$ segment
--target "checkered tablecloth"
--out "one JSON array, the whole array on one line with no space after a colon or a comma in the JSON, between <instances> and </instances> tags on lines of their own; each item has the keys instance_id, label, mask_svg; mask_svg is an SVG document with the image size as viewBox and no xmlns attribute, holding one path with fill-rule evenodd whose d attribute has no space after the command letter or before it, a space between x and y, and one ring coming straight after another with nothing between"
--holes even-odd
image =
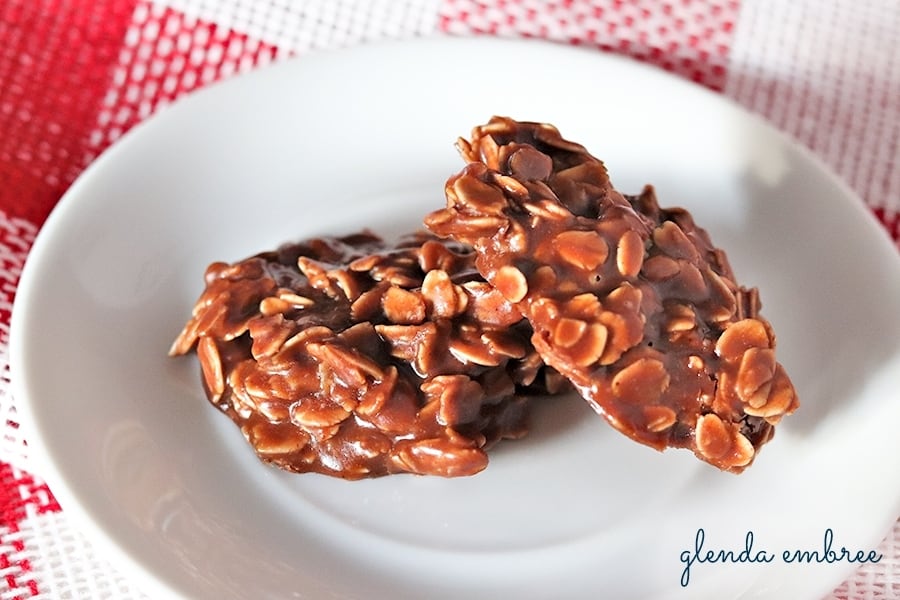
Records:
<instances>
[{"instance_id":1,"label":"checkered tablecloth","mask_svg":"<svg viewBox=\"0 0 900 600\"><path fill-rule=\"evenodd\" d=\"M142 592L110 565L72 525L29 460L29 448L17 421L16 400L9 391L8 327L17 280L33 240L46 216L79 173L129 128L180 97L206 85L287 57L381 40L434 35L528 37L632 56L714 89L764 117L817 154L854 189L896 242L900 237L900 4L895 0L111 0L0 0L0 600L43 598L140 598ZM861 567L829 597L858 600L900 598L900 524L896 523L879 548L884 560Z\"/></svg>"}]
</instances>

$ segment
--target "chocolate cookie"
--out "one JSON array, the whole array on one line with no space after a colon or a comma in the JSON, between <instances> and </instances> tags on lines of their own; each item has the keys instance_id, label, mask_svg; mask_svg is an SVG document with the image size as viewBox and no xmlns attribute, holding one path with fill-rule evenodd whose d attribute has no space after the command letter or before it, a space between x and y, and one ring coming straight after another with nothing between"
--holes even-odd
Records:
<instances>
[{"instance_id":1,"label":"chocolate cookie","mask_svg":"<svg viewBox=\"0 0 900 600\"><path fill-rule=\"evenodd\" d=\"M213 263L206 272L206 288L169 353L181 356L196 347L208 399L236 423L262 460L294 472L317 472L352 479L402 472L448 476L470 475L484 469L488 460L485 449L501 439L521 437L527 430L525 394L543 393L566 382L548 371L528 341L532 330L517 310L475 272L471 248L440 241L422 231L390 246L370 233L310 240L261 254L233 264Z\"/></svg>"},{"instance_id":2,"label":"chocolate cookie","mask_svg":"<svg viewBox=\"0 0 900 600\"><path fill-rule=\"evenodd\" d=\"M752 462L759 448L772 437L774 425L799 405L790 379L775 358L775 336L769 323L759 313L758 291L738 286L725 255L684 209L660 209L651 187L635 198L625 196L612 187L604 165L581 145L565 140L553 126L494 117L488 124L474 128L471 141L460 140L458 149L469 164L446 184L447 207L428 216L425 225L437 235L476 247L478 272L527 318L534 330L532 343L546 363L561 372L611 425L636 441L658 449L673 447L690 448L699 458L727 471L739 472Z\"/></svg>"}]
</instances>

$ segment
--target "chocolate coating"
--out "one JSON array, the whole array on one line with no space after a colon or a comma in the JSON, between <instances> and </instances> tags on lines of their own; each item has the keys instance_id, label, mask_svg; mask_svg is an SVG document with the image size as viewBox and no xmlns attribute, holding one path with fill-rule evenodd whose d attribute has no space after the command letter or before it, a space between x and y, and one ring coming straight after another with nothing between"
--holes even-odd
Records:
<instances>
[{"instance_id":1,"label":"chocolate coating","mask_svg":"<svg viewBox=\"0 0 900 600\"><path fill-rule=\"evenodd\" d=\"M769 323L759 315L758 291L739 287L725 255L683 208L661 209L650 186L636 197L624 196L611 185L605 166L580 145L564 139L553 126L495 117L488 124L474 128L471 140L458 142L467 166L446 183L447 207L426 217L426 226L437 235L475 246L479 273L523 313L534 329L532 343L546 363L568 378L597 412L614 427L636 441L658 449L677 447L691 449L699 458L724 470L739 472L752 462L759 448L771 438L775 423L798 407L795 390L774 354L775 338Z\"/></svg>"},{"instance_id":2,"label":"chocolate coating","mask_svg":"<svg viewBox=\"0 0 900 600\"><path fill-rule=\"evenodd\" d=\"M476 474L487 465L486 449L501 439L518 438L527 432L526 395L542 394L565 385L562 379L548 372L529 343L530 327L514 309L474 271L472 250L419 232L392 246L368 232L349 236L307 240L231 264L213 263L206 272L206 288L195 305L193 315L170 350L175 356L197 349L208 399L236 423L262 460L293 472L316 472L352 479L404 472L449 476Z\"/></svg>"}]
</instances>

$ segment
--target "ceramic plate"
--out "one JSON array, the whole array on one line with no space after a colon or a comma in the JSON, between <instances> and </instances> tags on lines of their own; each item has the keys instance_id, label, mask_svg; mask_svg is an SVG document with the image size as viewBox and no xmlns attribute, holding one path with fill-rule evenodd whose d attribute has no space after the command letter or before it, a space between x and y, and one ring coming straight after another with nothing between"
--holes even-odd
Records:
<instances>
[{"instance_id":1,"label":"ceramic plate","mask_svg":"<svg viewBox=\"0 0 900 600\"><path fill-rule=\"evenodd\" d=\"M295 598L819 598L853 571L852 552L873 550L900 511L900 402L900 257L860 201L806 152L719 96L649 67L599 53L531 42L439 39L362 47L287 61L194 94L136 128L92 165L72 187L40 232L22 277L14 312L11 348L15 392L35 457L62 506L125 573L138 579L153 597ZM784 422L751 469L739 476L718 472L683 451L656 452L624 439L573 395L539 405L530 437L498 446L486 472L458 480L402 476L357 482L282 473L259 463L232 423L208 405L201 391L196 360L165 355L202 288L203 268L213 260L236 260L293 239L372 228L389 236L417 228L423 215L443 204L443 181L462 165L452 143L494 114L550 122L605 160L617 188L630 194L653 182L663 205L685 205L727 251L740 281L761 288L764 310L779 334L779 354L801 394L802 409ZM798 550L826 554L830 530L834 562L786 561Z\"/></svg>"}]
</instances>

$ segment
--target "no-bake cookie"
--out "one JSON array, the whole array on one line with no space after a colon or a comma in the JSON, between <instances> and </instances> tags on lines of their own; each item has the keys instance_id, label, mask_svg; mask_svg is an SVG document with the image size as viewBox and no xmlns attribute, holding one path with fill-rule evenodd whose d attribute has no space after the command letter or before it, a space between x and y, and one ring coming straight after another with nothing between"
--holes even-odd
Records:
<instances>
[{"instance_id":1,"label":"no-bake cookie","mask_svg":"<svg viewBox=\"0 0 900 600\"><path fill-rule=\"evenodd\" d=\"M564 139L554 126L495 118L457 145L468 165L446 183L447 206L426 217L426 226L437 235L473 246L477 252L476 266L485 279L525 316L533 328L532 343L546 363L562 373L612 426L636 441L658 449L669 447L689 448L702 460L724 470L739 472L752 462L759 448L771 438L774 425L798 406L795 390L775 355L775 334L761 314L758 291L739 286L724 254L684 209L661 209L650 186L635 198L623 195L611 185L605 166L582 146Z\"/></svg>"},{"instance_id":2,"label":"no-bake cookie","mask_svg":"<svg viewBox=\"0 0 900 600\"><path fill-rule=\"evenodd\" d=\"M475 272L472 249L450 242L441 242L423 231L390 245L370 233L307 240L231 264L214 263L206 270L206 288L194 306L193 315L170 349L173 356L197 349L207 398L234 421L262 460L294 472L317 472L352 479L402 472L448 476L472 475L486 467L486 449L499 440L523 436L527 428L526 395L546 392L566 384L560 376L547 370L529 342L530 327L517 310Z\"/></svg>"}]
</instances>

